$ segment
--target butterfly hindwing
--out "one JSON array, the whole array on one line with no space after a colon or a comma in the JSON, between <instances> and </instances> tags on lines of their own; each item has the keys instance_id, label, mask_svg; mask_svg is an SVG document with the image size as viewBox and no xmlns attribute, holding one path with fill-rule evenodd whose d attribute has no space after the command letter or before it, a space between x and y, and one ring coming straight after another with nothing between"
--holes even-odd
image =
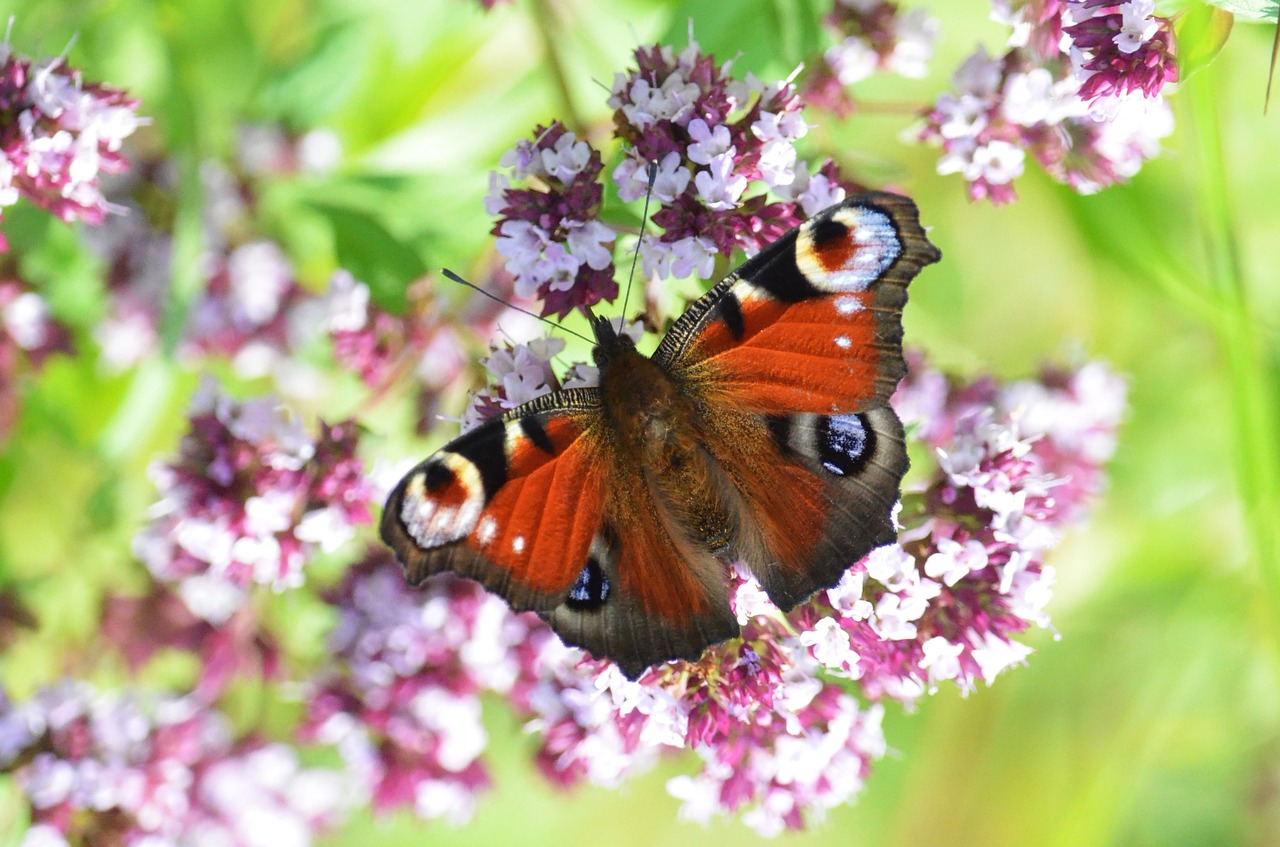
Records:
<instances>
[{"instance_id":1,"label":"butterfly hindwing","mask_svg":"<svg viewBox=\"0 0 1280 847\"><path fill-rule=\"evenodd\" d=\"M627 676L635 678L656 661L679 658L696 659L707 646L736 635L739 625L730 610L724 564L674 524L645 481L642 469L621 462L605 501L605 522L592 547L589 571L602 577L543 616L566 643L584 647L595 656L612 658Z\"/></svg>"},{"instance_id":2,"label":"butterfly hindwing","mask_svg":"<svg viewBox=\"0 0 1280 847\"><path fill-rule=\"evenodd\" d=\"M775 604L787 611L815 591L835 585L848 567L874 548L895 541L896 532L892 517L908 462L902 424L887 404L859 413L829 416L806 413L779 413L760 418L751 447L717 456L742 491L745 528L738 540L738 551Z\"/></svg>"}]
</instances>

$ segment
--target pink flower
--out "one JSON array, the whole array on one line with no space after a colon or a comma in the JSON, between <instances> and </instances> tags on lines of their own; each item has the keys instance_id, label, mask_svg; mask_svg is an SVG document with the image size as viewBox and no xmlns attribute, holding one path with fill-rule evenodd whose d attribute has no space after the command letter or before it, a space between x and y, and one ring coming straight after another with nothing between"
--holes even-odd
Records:
<instances>
[{"instance_id":1,"label":"pink flower","mask_svg":"<svg viewBox=\"0 0 1280 847\"><path fill-rule=\"evenodd\" d=\"M162 496L152 509L152 522L134 538L134 550L158 579L176 584L177 591L195 615L220 626L243 605L248 587L259 583L281 590L301 585L306 561L318 551L336 549L354 536L355 526L371 522L369 505L374 493L355 454L358 431L353 424L321 425L320 438L313 440L272 396L240 403L221 393L211 381L206 381L192 403L190 433L184 437L177 462L153 465L151 472Z\"/></svg>"},{"instance_id":2,"label":"pink flower","mask_svg":"<svg viewBox=\"0 0 1280 847\"><path fill-rule=\"evenodd\" d=\"M20 195L67 221L80 219L92 224L101 223L106 213L113 210L102 195L98 177L123 170L128 164L121 152L122 141L141 123L135 113L138 103L124 92L102 84L83 82L80 72L66 66L63 56L36 62L14 53L7 39L0 47L0 207L14 204Z\"/></svg>"},{"instance_id":3,"label":"pink flower","mask_svg":"<svg viewBox=\"0 0 1280 847\"><path fill-rule=\"evenodd\" d=\"M970 198L1002 203L1015 199L1014 180L1021 175L1029 152L1052 177L1086 194L1134 176L1144 162L1159 153L1159 139L1172 132L1172 116L1160 92L1177 77L1172 30L1167 19L1152 17L1149 0L1110 5L1094 0L1028 0L1015 6L997 4L998 17L1014 27L1005 55L993 59L981 47L953 75L954 94L943 94L928 112L919 139L937 143L942 149L938 173L960 173L966 181Z\"/></svg>"},{"instance_id":4,"label":"pink flower","mask_svg":"<svg viewBox=\"0 0 1280 847\"><path fill-rule=\"evenodd\" d=\"M659 237L643 236L640 249L646 274L712 277L717 256L729 257L737 247L753 253L801 221L795 203L803 189L791 190L794 183L808 183L807 165L798 158L794 143L808 131L800 112L800 100L790 83L766 84L749 75L745 81L730 76L730 63L718 65L693 42L678 54L663 45L635 51L636 70L616 76L608 104L615 109L615 132L624 144L625 158L612 172L623 201L643 197L648 189L648 162L657 162L652 198L660 205L651 220L664 231ZM770 200L769 191L782 200Z\"/></svg>"},{"instance_id":5,"label":"pink flower","mask_svg":"<svg viewBox=\"0 0 1280 847\"><path fill-rule=\"evenodd\" d=\"M19 279L0 277L0 442L6 437L20 410L23 376L29 372L38 371L49 357L57 352L71 352L71 332L52 315L44 298Z\"/></svg>"},{"instance_id":6,"label":"pink flower","mask_svg":"<svg viewBox=\"0 0 1280 847\"><path fill-rule=\"evenodd\" d=\"M122 695L99 692L87 683L67 682L42 690L22 704L11 704L0 694L0 769L16 765L16 782L29 806L33 825L22 844L163 844L184 847L210 843L247 847L271 841L307 847L316 836L339 823L346 815L350 800L343 775L329 770L301 767L292 748L251 738L232 739L228 722L217 712L202 710L189 700L131 692Z\"/></svg>"},{"instance_id":7,"label":"pink flower","mask_svg":"<svg viewBox=\"0 0 1280 847\"><path fill-rule=\"evenodd\" d=\"M612 244L617 234L598 218L604 188L598 181L603 166L598 152L557 122L546 128L535 128L533 142L523 141L505 155L500 163L509 170L509 176L494 172L486 208L499 217L492 230L498 237L497 251L507 259L506 269L515 279L515 293L521 297L538 297L542 302L542 314L564 317L575 309L586 309L600 301L616 297L619 288L613 279ZM511 181L537 180L543 188L512 188Z\"/></svg>"}]
</instances>

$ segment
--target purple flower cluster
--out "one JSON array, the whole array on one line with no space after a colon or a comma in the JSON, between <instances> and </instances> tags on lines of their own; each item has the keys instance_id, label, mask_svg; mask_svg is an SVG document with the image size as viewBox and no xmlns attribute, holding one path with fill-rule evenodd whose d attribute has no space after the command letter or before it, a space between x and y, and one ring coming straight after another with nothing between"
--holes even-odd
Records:
<instances>
[{"instance_id":1,"label":"purple flower cluster","mask_svg":"<svg viewBox=\"0 0 1280 847\"><path fill-rule=\"evenodd\" d=\"M1076 75L1082 82L1078 97L1106 113L1122 107L1121 101L1134 97L1154 99L1159 97L1164 86L1178 80L1174 38L1170 20L1154 15L1154 0L1128 0L1122 3L1114 3L1107 0L1076 0L1069 4L1076 23L1062 28L1078 52Z\"/></svg>"},{"instance_id":2,"label":"purple flower cluster","mask_svg":"<svg viewBox=\"0 0 1280 847\"><path fill-rule=\"evenodd\" d=\"M209 255L204 289L190 309L179 353L192 362L216 356L228 358L238 376L249 378L272 375L276 367L311 334L322 311L321 303L296 282L292 263L275 241L253 240L232 249L224 255Z\"/></svg>"},{"instance_id":3,"label":"purple flower cluster","mask_svg":"<svg viewBox=\"0 0 1280 847\"><path fill-rule=\"evenodd\" d=\"M304 564L317 551L332 552L354 537L356 526L369 523L373 490L355 453L359 431L352 421L331 426L322 423L320 437L313 440L271 395L239 403L222 393L211 380L204 382L190 406L190 432L183 438L177 462L153 465L150 471L161 497L151 510L151 522L134 538L134 551L158 580L172 584L194 614L217 625L225 622L244 603L247 588L258 583L282 590L302 585Z\"/></svg>"},{"instance_id":4,"label":"purple flower cluster","mask_svg":"<svg viewBox=\"0 0 1280 847\"><path fill-rule=\"evenodd\" d=\"M558 641L535 617L513 615L505 602L469 581L448 577L433 579L422 591L407 588L402 571L383 549L349 570L344 582L329 596L339 615L328 646L337 660L333 671L317 681L309 700L304 737L338 747L354 780L380 812L407 806L424 818L462 823L470 817L476 793L488 787L490 777L479 758L487 743L478 696L484 691L512 694L539 642Z\"/></svg>"},{"instance_id":5,"label":"purple flower cluster","mask_svg":"<svg viewBox=\"0 0 1280 847\"><path fill-rule=\"evenodd\" d=\"M32 825L21 842L22 847L67 847L72 844L186 847L215 844L227 847L309 847L314 835L339 823L347 808L345 779L340 772L301 766L292 748L251 738L234 739L223 716L193 700L130 694L105 694L82 682L67 682L42 690L21 704L11 704L0 692L0 770L13 771L31 813Z\"/></svg>"},{"instance_id":6,"label":"purple flower cluster","mask_svg":"<svg viewBox=\"0 0 1280 847\"><path fill-rule=\"evenodd\" d=\"M834 34L838 42L826 50L817 69L804 80L804 95L810 106L826 108L846 117L855 107L845 88L881 72L892 72L911 78L919 78L925 75L938 33L938 21L919 9L904 12L897 3L886 0L836 0L833 9L823 20L826 29Z\"/></svg>"},{"instance_id":7,"label":"purple flower cluster","mask_svg":"<svg viewBox=\"0 0 1280 847\"><path fill-rule=\"evenodd\" d=\"M612 665L563 646L535 617L517 616L472 584L450 577L429 581L424 597L403 586L400 571L384 559L356 570L334 598L342 621L333 648L351 670L339 683L325 682L313 701L318 739L354 748L381 806L412 803L424 817L439 817L437 798L451 797L469 812L474 793L486 784L480 758L485 743L474 698L483 691L502 693L539 739L536 764L553 783L615 786L668 753L690 748L698 753L699 769L668 782L686 817L704 821L717 814L736 814L763 835L803 827L857 795L872 764L887 749L880 725L886 697L908 705L949 679L965 693L1025 659L1032 649L1015 639L1030 627L1045 627L1055 574L1043 557L1102 485L1102 464L1110 456L1125 397L1124 383L1099 363L1072 372L1048 371L1040 379L1001 384L987 378L962 384L918 364L894 402L936 461L904 497L902 543L879 548L852 566L840 584L783 615L747 571L734 567L732 603L743 634L707 650L697 662L672 662L652 668L637 681L629 681ZM509 351L494 376L533 395L551 390L556 378L537 348L526 346Z\"/></svg>"},{"instance_id":8,"label":"purple flower cluster","mask_svg":"<svg viewBox=\"0 0 1280 847\"><path fill-rule=\"evenodd\" d=\"M539 337L524 343L500 342L491 347L489 356L481 361L488 373L489 385L471 393L462 422L462 431L467 431L486 419L515 408L539 396L561 388L587 387L598 384L598 367L581 362L574 363L566 372L563 381L555 372L550 361L565 349L565 341L555 337ZM644 332L644 326L638 321L628 323L616 317L612 322L617 332L639 342Z\"/></svg>"},{"instance_id":9,"label":"purple flower cluster","mask_svg":"<svg viewBox=\"0 0 1280 847\"><path fill-rule=\"evenodd\" d=\"M201 702L215 702L232 681L248 679L272 680L281 676L281 656L279 644L262 626L252 607L240 608L217 625L195 615L180 596L166 587L154 585L144 596L108 595L104 601L100 624L101 638L119 653L132 673L138 673L160 650L175 650L191 653L199 659L199 676L191 692Z\"/></svg>"},{"instance_id":10,"label":"purple flower cluster","mask_svg":"<svg viewBox=\"0 0 1280 847\"><path fill-rule=\"evenodd\" d=\"M26 370L38 370L49 356L56 352L70 352L70 331L52 315L44 298L18 279L0 277L0 442L5 438L18 414L20 393L17 384Z\"/></svg>"},{"instance_id":11,"label":"purple flower cluster","mask_svg":"<svg viewBox=\"0 0 1280 847\"><path fill-rule=\"evenodd\" d=\"M499 161L510 174L492 173L486 211L499 218L493 229L498 252L507 259L506 270L515 277L514 293L521 298L539 298L544 315L556 314L562 319L575 309L585 310L602 300L612 300L619 293L611 255L617 232L598 219L604 189L599 179L603 166L600 154L558 122L548 127L536 127L532 141L521 141ZM514 188L511 183L529 183L534 187Z\"/></svg>"},{"instance_id":12,"label":"purple flower cluster","mask_svg":"<svg viewBox=\"0 0 1280 847\"><path fill-rule=\"evenodd\" d=\"M238 376L248 379L269 376L292 395L303 393L316 381L296 355L316 334L324 316L324 302L301 286L293 263L277 242L252 234L251 209L257 198L255 184L220 165L209 161L200 169L204 192L204 250L200 264L203 286L188 307L185 325L176 350L182 362L196 366L213 358L227 358ZM172 297L171 238L166 210L155 201L158 187L162 198L175 189L172 161L150 158L112 184L108 193L129 214L114 216L88 235L89 244L105 263L109 298L107 315L94 329L104 365L113 370L126 370L158 352L161 320L166 305ZM240 150L243 155L267 157L267 151ZM253 167L266 168L266 162L255 162Z\"/></svg>"},{"instance_id":13,"label":"purple flower cluster","mask_svg":"<svg viewBox=\"0 0 1280 847\"><path fill-rule=\"evenodd\" d=\"M121 152L122 141L138 127L137 102L122 91L102 84L84 82L79 72L66 66L63 56L38 62L14 53L7 39L0 46L0 208L14 204L20 196L68 221L79 219L97 225L112 208L101 193L99 175L122 171L128 164ZM8 248L0 235L0 249Z\"/></svg>"},{"instance_id":14,"label":"purple flower cluster","mask_svg":"<svg viewBox=\"0 0 1280 847\"><path fill-rule=\"evenodd\" d=\"M1172 31L1168 19L1153 17L1151 0L1107 4L1094 0L1029 0L1017 4L996 0L996 17L1013 26L1006 53L995 59L980 48L953 74L954 93L941 96L927 114L920 138L941 145L938 173L961 173L966 180L970 198L1002 203L1015 199L1013 180L1022 175L1028 151L1052 177L1086 194L1131 177L1159 151L1159 139L1172 132L1172 115L1162 96L1163 87L1177 79Z\"/></svg>"},{"instance_id":15,"label":"purple flower cluster","mask_svg":"<svg viewBox=\"0 0 1280 847\"><path fill-rule=\"evenodd\" d=\"M649 192L649 163L656 163L651 196L661 207L651 218L663 231L660 236L643 236L640 248L646 276L712 278L718 257L728 258L739 247L751 255L799 223L803 217L844 198L844 188L824 172L811 178L805 162L798 158L795 142L807 134L809 126L800 114L801 100L790 81L767 84L749 74L744 81L729 75L731 63L718 64L692 41L679 55L664 45L635 50L636 70L616 76L608 103L614 110L615 134L624 143L624 160L612 171L621 200L636 200ZM753 183L764 191L750 193Z\"/></svg>"}]
</instances>

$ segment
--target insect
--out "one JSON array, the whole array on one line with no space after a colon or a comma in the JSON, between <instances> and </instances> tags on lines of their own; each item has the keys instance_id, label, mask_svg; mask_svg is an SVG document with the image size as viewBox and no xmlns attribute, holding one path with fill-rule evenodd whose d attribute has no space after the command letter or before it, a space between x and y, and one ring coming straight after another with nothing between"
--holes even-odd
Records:
<instances>
[{"instance_id":1,"label":"insect","mask_svg":"<svg viewBox=\"0 0 1280 847\"><path fill-rule=\"evenodd\" d=\"M444 570L471 578L504 597L515 610L534 610L568 643L615 662L632 679L663 659L696 659L706 647L739 634L730 606L728 564L742 559L778 608L789 610L816 591L836 584L845 570L873 548L896 540L892 514L908 462L901 423L887 402L904 374L901 317L909 281L941 255L925 236L913 201L890 193L865 193L828 208L760 251L690 306L647 358L605 318L592 318L599 387L565 389L541 396L463 434L411 470L390 494L381 519L381 537L394 549L413 584Z\"/></svg>"}]
</instances>

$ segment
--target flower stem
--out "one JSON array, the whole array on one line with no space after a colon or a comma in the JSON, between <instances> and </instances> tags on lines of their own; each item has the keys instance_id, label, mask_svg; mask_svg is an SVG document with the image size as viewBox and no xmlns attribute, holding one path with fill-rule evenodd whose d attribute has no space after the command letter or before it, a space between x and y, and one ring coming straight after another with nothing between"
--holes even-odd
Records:
<instances>
[{"instance_id":1,"label":"flower stem","mask_svg":"<svg viewBox=\"0 0 1280 847\"><path fill-rule=\"evenodd\" d=\"M1280 667L1280 432L1275 411L1280 408L1277 372L1268 364L1274 351L1270 352L1250 311L1249 289L1236 238L1219 113L1219 92L1212 83L1217 75L1205 74L1197 83L1186 86L1187 111L1200 159L1198 190L1209 266L1209 295L1216 301L1221 319L1213 323L1229 370L1237 483L1242 503L1250 557L1256 563L1265 591L1265 614L1276 662Z\"/></svg>"},{"instance_id":2,"label":"flower stem","mask_svg":"<svg viewBox=\"0 0 1280 847\"><path fill-rule=\"evenodd\" d=\"M575 107L568 77L557 45L563 37L555 31L556 14L548 0L533 0L530 7L530 15L536 27L546 60L554 81L560 101L563 123L581 137L586 129L586 124Z\"/></svg>"}]
</instances>

